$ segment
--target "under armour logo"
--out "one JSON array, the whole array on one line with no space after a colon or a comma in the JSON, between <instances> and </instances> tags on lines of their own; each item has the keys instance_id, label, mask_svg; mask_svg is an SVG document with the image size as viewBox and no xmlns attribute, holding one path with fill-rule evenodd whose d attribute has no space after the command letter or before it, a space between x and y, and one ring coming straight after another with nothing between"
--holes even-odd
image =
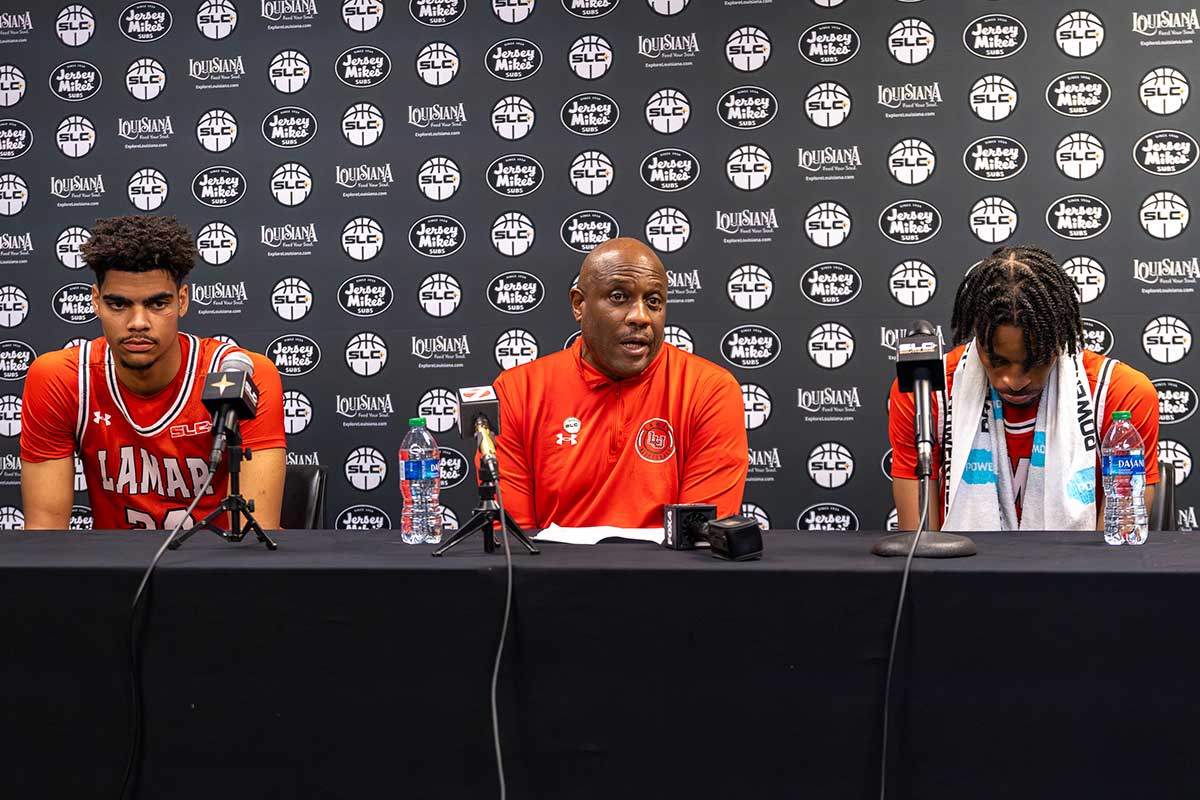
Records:
<instances>
[{"instance_id":1,"label":"under armour logo","mask_svg":"<svg viewBox=\"0 0 1200 800\"><path fill-rule=\"evenodd\" d=\"M556 436L556 441L559 446L562 446L565 442L573 445L577 445L577 434L570 434L558 433Z\"/></svg>"},{"instance_id":2,"label":"under armour logo","mask_svg":"<svg viewBox=\"0 0 1200 800\"><path fill-rule=\"evenodd\" d=\"M111 425L111 414L103 414L99 411L94 411L93 418L94 424L98 424L102 423L107 426Z\"/></svg>"}]
</instances>

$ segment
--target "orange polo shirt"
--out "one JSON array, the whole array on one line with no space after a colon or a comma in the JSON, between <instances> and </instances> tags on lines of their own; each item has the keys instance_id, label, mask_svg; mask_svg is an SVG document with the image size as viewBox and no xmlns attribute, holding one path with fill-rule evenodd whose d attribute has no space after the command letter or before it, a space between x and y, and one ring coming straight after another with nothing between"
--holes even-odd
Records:
<instances>
[{"instance_id":1,"label":"orange polo shirt","mask_svg":"<svg viewBox=\"0 0 1200 800\"><path fill-rule=\"evenodd\" d=\"M564 527L607 525L630 528L661 527L664 503L715 503L720 517L738 513L748 468L748 451L740 386L727 370L666 343L650 365L637 376L614 382L582 359L579 340L569 348L504 371L494 383L501 407L501 434L497 439L504 507L524 529L542 529L554 523Z\"/></svg>"}]
</instances>

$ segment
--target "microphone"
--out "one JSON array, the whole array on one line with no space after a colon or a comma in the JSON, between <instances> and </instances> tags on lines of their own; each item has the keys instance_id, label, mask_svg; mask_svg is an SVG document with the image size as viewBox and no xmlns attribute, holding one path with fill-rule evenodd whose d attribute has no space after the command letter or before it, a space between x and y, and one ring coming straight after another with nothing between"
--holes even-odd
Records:
<instances>
[{"instance_id":1,"label":"microphone","mask_svg":"<svg viewBox=\"0 0 1200 800\"><path fill-rule=\"evenodd\" d=\"M494 437L500 435L500 418L498 397L493 387L489 386L462 388L458 389L459 411L457 420L459 433L464 438L474 438L480 455L481 477L490 476L492 480L500 477Z\"/></svg>"},{"instance_id":2,"label":"microphone","mask_svg":"<svg viewBox=\"0 0 1200 800\"><path fill-rule=\"evenodd\" d=\"M702 542L706 542L710 548L710 554L715 558L732 561L743 561L761 558L763 553L762 531L759 524L754 520L737 515L716 519L716 506L709 504L665 504L664 509L664 547L675 550L693 550Z\"/></svg>"},{"instance_id":3,"label":"microphone","mask_svg":"<svg viewBox=\"0 0 1200 800\"><path fill-rule=\"evenodd\" d=\"M239 420L254 419L257 413L258 391L252 379L254 368L252 360L244 352L232 351L223 358L216 371L207 374L201 402L213 415L213 445L209 461L209 472L215 472L225 451L230 436L236 429Z\"/></svg>"},{"instance_id":4,"label":"microphone","mask_svg":"<svg viewBox=\"0 0 1200 800\"><path fill-rule=\"evenodd\" d=\"M943 362L942 343L933 325L925 320L915 320L905 335L897 343L897 375L899 390L913 393L914 403L914 441L917 452L917 477L932 477L932 452L934 444L933 417L930 397L931 391L945 389L945 375Z\"/></svg>"}]
</instances>

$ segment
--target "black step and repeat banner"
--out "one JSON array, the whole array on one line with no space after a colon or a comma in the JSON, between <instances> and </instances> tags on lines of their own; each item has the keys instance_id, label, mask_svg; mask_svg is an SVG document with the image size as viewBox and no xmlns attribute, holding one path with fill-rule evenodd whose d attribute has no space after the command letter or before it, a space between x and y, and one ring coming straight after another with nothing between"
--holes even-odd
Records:
<instances>
[{"instance_id":1,"label":"black step and repeat banner","mask_svg":"<svg viewBox=\"0 0 1200 800\"><path fill-rule=\"evenodd\" d=\"M1196 118L1200 13L1189 3L1065 0L226 0L52 4L5 0L0 23L0 430L0 524L20 523L18 444L22 379L32 356L97 333L78 250L96 217L146 210L175 214L195 231L200 252L186 328L264 352L279 365L286 390L290 460L330 466L330 515L339 527L393 526L399 523L396 452L410 415L425 415L443 447L443 499L450 521L463 520L475 501L469 447L453 431L455 387L490 382L500 370L563 347L574 334L566 294L588 248L616 234L646 239L663 257L670 274L669 340L727 367L742 385L751 450L746 509L774 528L879 528L893 524L885 411L896 339L916 316L947 326L954 288L971 264L1002 242L1050 248L1079 282L1089 346L1127 361L1156 380L1162 404L1160 457L1176 463L1183 525L1194 526L1195 299L1200 263L1190 204L1198 202ZM86 494L79 494L78 523L87 524Z\"/></svg>"}]
</instances>

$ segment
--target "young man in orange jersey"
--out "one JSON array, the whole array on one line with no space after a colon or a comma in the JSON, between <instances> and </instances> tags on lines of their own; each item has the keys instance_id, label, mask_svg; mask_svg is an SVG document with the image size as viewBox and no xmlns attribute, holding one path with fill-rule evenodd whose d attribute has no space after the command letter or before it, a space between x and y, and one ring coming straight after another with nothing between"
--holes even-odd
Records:
<instances>
[{"instance_id":1,"label":"young man in orange jersey","mask_svg":"<svg viewBox=\"0 0 1200 800\"><path fill-rule=\"evenodd\" d=\"M73 501L73 457L77 452L82 461L96 529L172 529L205 483L212 440L210 415L201 402L204 379L235 346L178 332L179 321L188 310L189 289L184 280L194 264L197 250L189 233L176 219L148 214L98 220L81 252L96 276L91 295L104 335L80 346L41 355L31 366L25 382L21 439L22 491L26 529L67 529ZM254 365L253 380L260 391L257 418L241 425L244 446L252 448L252 459L242 463L242 494L255 502L255 516L264 529L278 528L285 467L285 444L281 381L275 365L259 354L248 353ZM209 514L228 492L228 469L223 462L185 527Z\"/></svg>"},{"instance_id":2,"label":"young man in orange jersey","mask_svg":"<svg viewBox=\"0 0 1200 800\"><path fill-rule=\"evenodd\" d=\"M1103 493L1099 477L1099 447L1114 411L1128 411L1145 444L1146 504L1149 509L1158 477L1158 399L1150 379L1132 367L1085 349L1075 283L1047 251L1032 247L1000 247L973 268L957 290L951 326L956 347L945 358L946 392L934 398L935 474L931 486L929 529L959 530L1094 529L1103 528ZM919 513L913 399L893 382L889 401L893 491L901 530L915 530Z\"/></svg>"},{"instance_id":3,"label":"young man in orange jersey","mask_svg":"<svg viewBox=\"0 0 1200 800\"><path fill-rule=\"evenodd\" d=\"M501 434L497 439L503 501L507 510L522 527L539 530L553 523L566 527L608 525L630 528L661 527L664 503L715 503L719 517L739 513L749 460L740 387L729 371L663 342L668 282L663 264L651 249L635 239L619 238L600 244L585 257L576 287L570 289L570 304L582 333L571 347L503 372L494 383L501 406Z\"/></svg>"}]
</instances>

